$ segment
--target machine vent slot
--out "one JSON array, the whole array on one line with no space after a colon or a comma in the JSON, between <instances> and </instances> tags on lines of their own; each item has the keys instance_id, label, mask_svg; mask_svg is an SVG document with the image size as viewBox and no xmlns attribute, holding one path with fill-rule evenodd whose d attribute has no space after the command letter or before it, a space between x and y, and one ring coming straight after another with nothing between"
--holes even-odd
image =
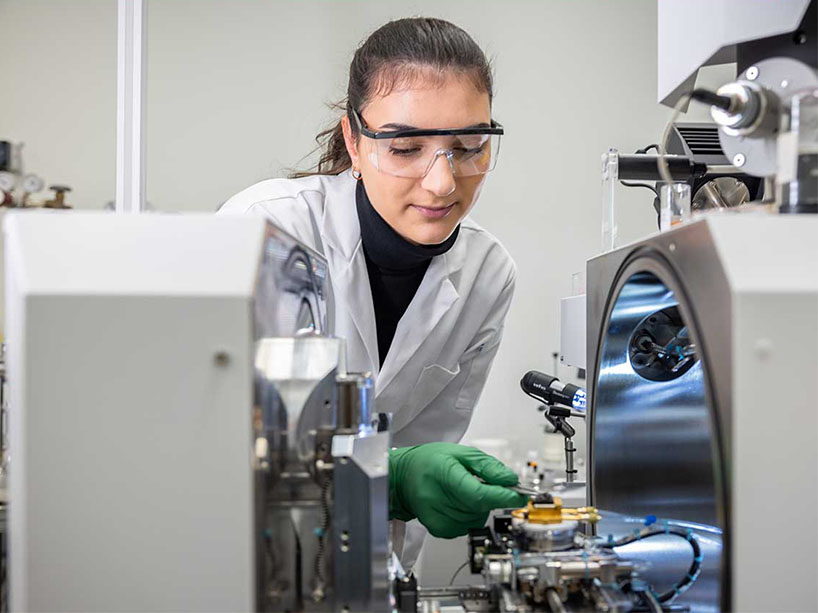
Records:
<instances>
[{"instance_id":1,"label":"machine vent slot","mask_svg":"<svg viewBox=\"0 0 818 613\"><path fill-rule=\"evenodd\" d=\"M717 128L703 127L678 126L677 128L679 133L684 140L691 151L695 155L723 155L723 151L720 145Z\"/></svg>"}]
</instances>

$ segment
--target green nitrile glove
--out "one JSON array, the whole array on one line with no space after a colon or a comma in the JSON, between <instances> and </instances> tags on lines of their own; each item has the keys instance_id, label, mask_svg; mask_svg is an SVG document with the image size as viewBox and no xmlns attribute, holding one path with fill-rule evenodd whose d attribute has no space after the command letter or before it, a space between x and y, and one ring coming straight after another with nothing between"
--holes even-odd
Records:
<instances>
[{"instance_id":1,"label":"green nitrile glove","mask_svg":"<svg viewBox=\"0 0 818 613\"><path fill-rule=\"evenodd\" d=\"M492 508L524 507L529 498L503 487L518 484L518 476L497 459L475 448L451 443L430 443L422 445L391 450L389 454L389 468L390 518L406 521L416 518L436 537L452 538L466 534L470 529L483 527Z\"/></svg>"}]
</instances>

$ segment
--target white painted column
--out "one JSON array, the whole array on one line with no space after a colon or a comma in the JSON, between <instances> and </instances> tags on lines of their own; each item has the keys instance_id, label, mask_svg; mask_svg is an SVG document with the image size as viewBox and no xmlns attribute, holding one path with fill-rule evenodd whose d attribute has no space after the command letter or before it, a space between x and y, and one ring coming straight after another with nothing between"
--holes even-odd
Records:
<instances>
[{"instance_id":1,"label":"white painted column","mask_svg":"<svg viewBox=\"0 0 818 613\"><path fill-rule=\"evenodd\" d=\"M117 118L116 213L138 213L145 210L145 175L146 171L145 136L145 102L146 32L147 0L118 0L117 75Z\"/></svg>"}]
</instances>

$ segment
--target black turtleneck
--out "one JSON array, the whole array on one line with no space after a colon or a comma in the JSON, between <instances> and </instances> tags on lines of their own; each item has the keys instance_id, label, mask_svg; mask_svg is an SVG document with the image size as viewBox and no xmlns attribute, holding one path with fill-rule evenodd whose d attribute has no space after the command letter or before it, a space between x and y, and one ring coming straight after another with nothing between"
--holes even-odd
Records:
<instances>
[{"instance_id":1,"label":"black turtleneck","mask_svg":"<svg viewBox=\"0 0 818 613\"><path fill-rule=\"evenodd\" d=\"M435 245L416 245L401 237L376 211L369 200L361 180L356 188L356 205L361 230L362 244L367 266L374 307L380 365L382 366L391 344L398 324L413 298L433 257L443 254L453 246L459 233L459 225L445 242Z\"/></svg>"}]
</instances>

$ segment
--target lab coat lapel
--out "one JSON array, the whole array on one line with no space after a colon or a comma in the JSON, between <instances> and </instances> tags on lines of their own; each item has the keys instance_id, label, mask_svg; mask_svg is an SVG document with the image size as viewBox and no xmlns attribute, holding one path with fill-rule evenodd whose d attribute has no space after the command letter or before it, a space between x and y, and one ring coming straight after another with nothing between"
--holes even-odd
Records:
<instances>
[{"instance_id":1,"label":"lab coat lapel","mask_svg":"<svg viewBox=\"0 0 818 613\"><path fill-rule=\"evenodd\" d=\"M361 243L361 235L355 201L355 190L357 181L346 171L337 180L330 183L323 212L321 232L328 249L327 256L331 261L331 271L335 274L331 281L336 298L336 311L339 305L346 305L346 314L352 321L364 345L373 374L377 377L379 364L374 309L366 264Z\"/></svg>"},{"instance_id":2,"label":"lab coat lapel","mask_svg":"<svg viewBox=\"0 0 818 613\"><path fill-rule=\"evenodd\" d=\"M373 303L367 269L362 249L359 247L348 266L340 273L338 281L335 285L336 291L348 308L348 314L358 332L365 347L372 369L373 375L378 376L378 368L379 364L377 342L377 335Z\"/></svg>"},{"instance_id":3,"label":"lab coat lapel","mask_svg":"<svg viewBox=\"0 0 818 613\"><path fill-rule=\"evenodd\" d=\"M399 322L391 346L376 384L376 397L384 390L431 334L441 319L460 297L450 278L453 262L457 255L444 254L433 259L418 289L409 306Z\"/></svg>"}]
</instances>

